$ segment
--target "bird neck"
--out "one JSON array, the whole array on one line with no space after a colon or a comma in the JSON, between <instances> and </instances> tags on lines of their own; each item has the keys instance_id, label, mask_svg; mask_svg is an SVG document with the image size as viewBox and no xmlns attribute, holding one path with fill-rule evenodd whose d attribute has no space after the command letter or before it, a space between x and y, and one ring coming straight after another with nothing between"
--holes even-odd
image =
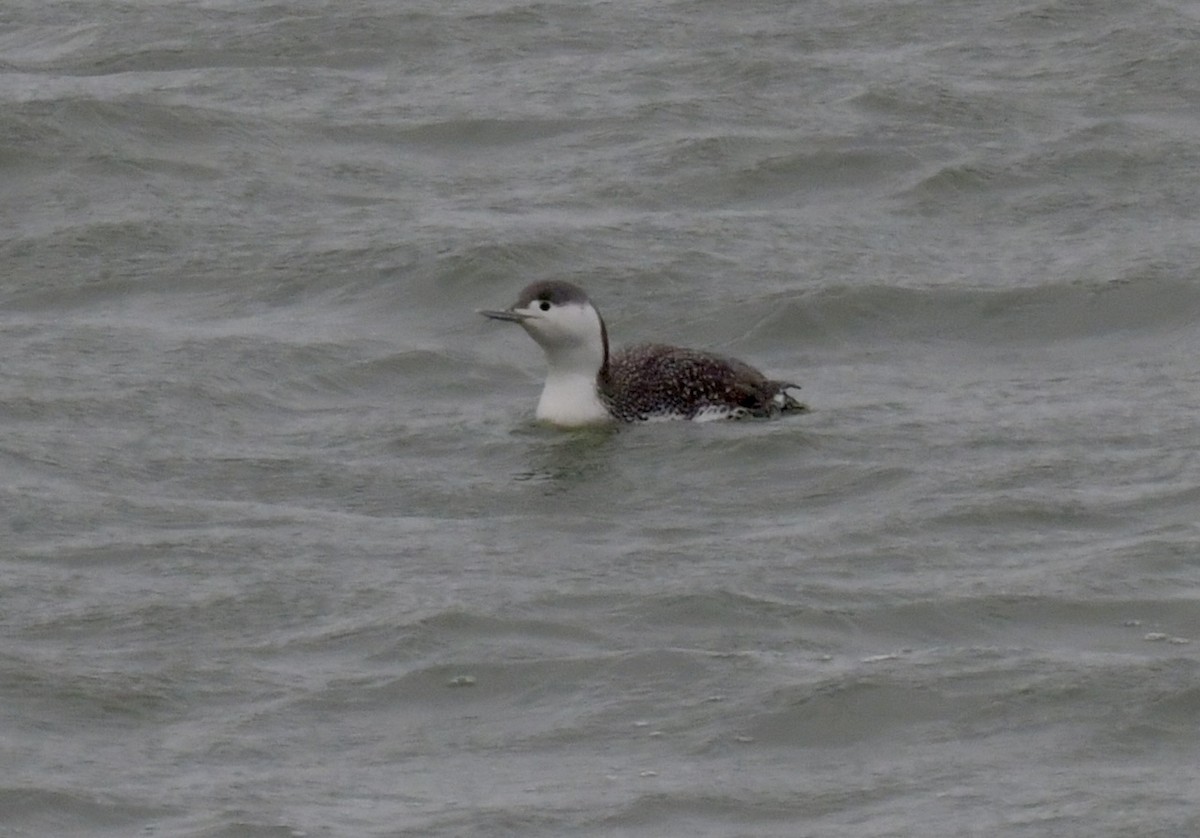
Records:
<instances>
[{"instance_id":1,"label":"bird neck","mask_svg":"<svg viewBox=\"0 0 1200 838\"><path fill-rule=\"evenodd\" d=\"M584 374L551 370L548 374L538 405L536 415L538 419L562 426L575 426L595 424L610 421L612 417L600 399L596 373Z\"/></svg>"},{"instance_id":2,"label":"bird neck","mask_svg":"<svg viewBox=\"0 0 1200 838\"><path fill-rule=\"evenodd\" d=\"M575 426L610 421L611 415L601 400L599 390L600 380L607 380L609 363L609 349L606 328L603 319L598 317L599 329L595 339L551 347L544 347L548 365L547 375L536 413L538 419L565 426Z\"/></svg>"}]
</instances>

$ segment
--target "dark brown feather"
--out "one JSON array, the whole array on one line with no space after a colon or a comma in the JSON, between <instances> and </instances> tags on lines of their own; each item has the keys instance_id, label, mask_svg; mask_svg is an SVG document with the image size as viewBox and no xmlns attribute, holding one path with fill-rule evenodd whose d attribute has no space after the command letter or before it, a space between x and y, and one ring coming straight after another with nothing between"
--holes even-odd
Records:
<instances>
[{"instance_id":1,"label":"dark brown feather","mask_svg":"<svg viewBox=\"0 0 1200 838\"><path fill-rule=\"evenodd\" d=\"M657 344L639 344L613 353L607 368L602 370L599 380L600 395L613 414L623 421L638 421L657 416L676 415L690 419L707 412L737 416L770 417L786 410L802 409L802 405L786 394L786 390L797 385L768 379L759 371L744 362L703 351Z\"/></svg>"}]
</instances>

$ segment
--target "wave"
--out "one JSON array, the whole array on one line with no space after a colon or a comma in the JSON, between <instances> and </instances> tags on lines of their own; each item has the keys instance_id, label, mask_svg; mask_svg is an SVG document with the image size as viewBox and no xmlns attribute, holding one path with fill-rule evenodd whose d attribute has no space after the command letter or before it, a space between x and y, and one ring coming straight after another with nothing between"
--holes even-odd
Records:
<instances>
[{"instance_id":1,"label":"wave","mask_svg":"<svg viewBox=\"0 0 1200 838\"><path fill-rule=\"evenodd\" d=\"M834 343L851 338L857 341L959 341L973 343L1050 343L1069 340L1173 334L1200 321L1200 283L1146 276L1096 285L1080 282L1005 289L942 287L912 288L879 286L833 287L802 294L781 294L757 303L763 314L754 333L765 339L794 339L798 331L817 343Z\"/></svg>"},{"instance_id":2,"label":"wave","mask_svg":"<svg viewBox=\"0 0 1200 838\"><path fill-rule=\"evenodd\" d=\"M4 812L5 825L16 830L16 834L62 834L66 830L83 834L118 833L135 834L146 821L158 819L169 813L167 809L119 799L113 796L35 788L8 787L0 789L0 811Z\"/></svg>"}]
</instances>

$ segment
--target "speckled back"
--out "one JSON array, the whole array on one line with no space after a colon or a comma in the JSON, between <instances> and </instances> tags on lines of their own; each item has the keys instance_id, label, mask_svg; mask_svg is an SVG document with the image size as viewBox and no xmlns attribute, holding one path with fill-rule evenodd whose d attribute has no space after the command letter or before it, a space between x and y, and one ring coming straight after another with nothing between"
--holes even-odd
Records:
<instances>
[{"instance_id":1,"label":"speckled back","mask_svg":"<svg viewBox=\"0 0 1200 838\"><path fill-rule=\"evenodd\" d=\"M676 416L691 419L702 413L733 418L743 416L768 417L801 406L783 392L793 384L768 379L757 370L743 362L702 351L657 344L638 344L612 354L607 372L600 375L599 388L601 398L615 417L622 421L637 421L658 417Z\"/></svg>"}]
</instances>

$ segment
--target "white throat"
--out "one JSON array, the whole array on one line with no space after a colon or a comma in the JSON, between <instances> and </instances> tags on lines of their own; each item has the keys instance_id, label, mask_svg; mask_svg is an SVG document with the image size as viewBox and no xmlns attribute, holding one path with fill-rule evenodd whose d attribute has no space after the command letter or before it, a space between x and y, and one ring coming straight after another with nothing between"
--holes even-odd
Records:
<instances>
[{"instance_id":1,"label":"white throat","mask_svg":"<svg viewBox=\"0 0 1200 838\"><path fill-rule=\"evenodd\" d=\"M561 316L570 319L563 322L565 329L548 334L546 329L529 324L526 329L544 349L548 367L546 380L536 411L537 419L565 426L577 426L612 421L611 415L599 398L597 380L604 361L604 340L599 317L591 306L561 312Z\"/></svg>"},{"instance_id":2,"label":"white throat","mask_svg":"<svg viewBox=\"0 0 1200 838\"><path fill-rule=\"evenodd\" d=\"M536 417L540 420L563 426L581 426L611 421L612 417L599 399L596 373L582 373L550 368L536 411Z\"/></svg>"}]
</instances>

